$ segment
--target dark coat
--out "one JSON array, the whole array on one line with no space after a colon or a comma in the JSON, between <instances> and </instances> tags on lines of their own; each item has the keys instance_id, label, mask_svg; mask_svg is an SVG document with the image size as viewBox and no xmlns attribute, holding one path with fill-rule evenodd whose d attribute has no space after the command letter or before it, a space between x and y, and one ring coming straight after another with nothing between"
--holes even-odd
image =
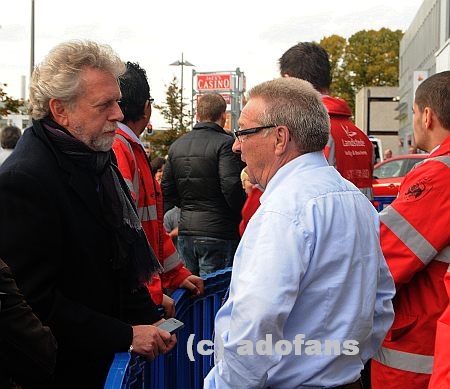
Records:
<instances>
[{"instance_id":1,"label":"dark coat","mask_svg":"<svg viewBox=\"0 0 450 389\"><path fill-rule=\"evenodd\" d=\"M156 309L145 287L131 294L125 280L128 270L113 270L112 261L117 249L112 231L104 220L96 190L97 184L94 176L76 165L52 145L39 122L35 122L33 127L26 130L12 155L0 168L0 255L12 269L17 283L35 313L45 325L50 327L59 345L56 368L56 388L82 387L102 387L115 352L127 351L132 341L132 324L150 324L157 320Z\"/></svg>"},{"instance_id":2,"label":"dark coat","mask_svg":"<svg viewBox=\"0 0 450 389\"><path fill-rule=\"evenodd\" d=\"M240 173L243 166L238 155L232 152L233 138L228 134L217 124L201 122L195 125L193 130L174 142L170 147L168 159L164 169L162 184L163 195L164 201L181 207L181 216L179 226L179 235L203 236L230 240L239 239L238 227L241 217L240 212L245 201L245 197L240 178Z\"/></svg>"},{"instance_id":3,"label":"dark coat","mask_svg":"<svg viewBox=\"0 0 450 389\"><path fill-rule=\"evenodd\" d=\"M10 379L24 386L37 385L51 378L55 367L57 346L56 341L48 327L43 326L39 319L35 316L18 289L10 270L0 258L0 388L10 388Z\"/></svg>"}]
</instances>

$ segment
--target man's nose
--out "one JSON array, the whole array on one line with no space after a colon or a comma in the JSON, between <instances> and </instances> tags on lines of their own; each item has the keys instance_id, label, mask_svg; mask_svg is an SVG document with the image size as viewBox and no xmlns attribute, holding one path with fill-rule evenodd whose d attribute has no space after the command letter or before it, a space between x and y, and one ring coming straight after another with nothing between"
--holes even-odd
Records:
<instances>
[{"instance_id":1,"label":"man's nose","mask_svg":"<svg viewBox=\"0 0 450 389\"><path fill-rule=\"evenodd\" d=\"M241 143L236 139L235 139L233 144L232 147L232 151L235 153L239 153L240 155L241 151Z\"/></svg>"},{"instance_id":2,"label":"man's nose","mask_svg":"<svg viewBox=\"0 0 450 389\"><path fill-rule=\"evenodd\" d=\"M120 122L123 120L124 116L122 112L118 103L119 102L115 102L109 120L112 121L116 121Z\"/></svg>"}]
</instances>

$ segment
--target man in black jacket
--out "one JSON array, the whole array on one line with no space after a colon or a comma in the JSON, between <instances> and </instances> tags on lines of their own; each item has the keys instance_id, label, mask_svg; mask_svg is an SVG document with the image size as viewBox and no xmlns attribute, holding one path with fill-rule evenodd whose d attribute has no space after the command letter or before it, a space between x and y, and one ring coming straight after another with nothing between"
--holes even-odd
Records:
<instances>
[{"instance_id":1,"label":"man in black jacket","mask_svg":"<svg viewBox=\"0 0 450 389\"><path fill-rule=\"evenodd\" d=\"M25 131L14 152L0 168L0 255L12 269L18 286L39 319L51 329L58 343L58 350L54 383L48 383L47 388L99 388L103 386L115 353L130 350L151 359L170 350L177 340L167 332L150 325L160 318L145 286L152 273L159 270L159 264L146 239L126 184L116 166L111 149L118 122L124 117L117 103L121 96L117 79L125 70L125 65L110 48L90 41L74 41L57 45L33 73L30 89L30 103L34 125Z\"/></svg>"},{"instance_id":2,"label":"man in black jacket","mask_svg":"<svg viewBox=\"0 0 450 389\"><path fill-rule=\"evenodd\" d=\"M237 155L232 152L233 138L223 130L226 118L226 101L218 94L204 94L197 105L197 118L199 122L194 126L193 130L176 141L171 145L162 180L163 201L179 206L181 211L178 240L178 249L188 268L194 274L204 275L231 265L239 240L238 225L240 221L240 214L245 198L240 179L241 163Z\"/></svg>"},{"instance_id":3,"label":"man in black jacket","mask_svg":"<svg viewBox=\"0 0 450 389\"><path fill-rule=\"evenodd\" d=\"M0 258L0 388L9 389L18 384L25 388L30 387L38 387L52 376L55 367L57 344L49 328L42 325L39 319L35 316L18 289L11 272L7 265Z\"/></svg>"}]
</instances>

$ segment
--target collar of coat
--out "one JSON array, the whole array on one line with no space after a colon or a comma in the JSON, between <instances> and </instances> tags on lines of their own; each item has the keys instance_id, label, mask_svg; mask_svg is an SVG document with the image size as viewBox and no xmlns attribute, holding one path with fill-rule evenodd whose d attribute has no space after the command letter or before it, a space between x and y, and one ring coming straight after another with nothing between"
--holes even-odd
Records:
<instances>
[{"instance_id":1,"label":"collar of coat","mask_svg":"<svg viewBox=\"0 0 450 389\"><path fill-rule=\"evenodd\" d=\"M208 130L214 130L214 131L222 133L227 134L225 130L220 126L216 123L212 122L198 122L193 128L193 130L207 129Z\"/></svg>"}]
</instances>

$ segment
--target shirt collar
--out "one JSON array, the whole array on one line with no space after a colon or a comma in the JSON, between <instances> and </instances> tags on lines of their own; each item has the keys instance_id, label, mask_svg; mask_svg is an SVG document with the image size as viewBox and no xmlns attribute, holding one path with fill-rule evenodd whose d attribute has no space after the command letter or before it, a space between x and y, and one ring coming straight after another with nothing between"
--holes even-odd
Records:
<instances>
[{"instance_id":1,"label":"shirt collar","mask_svg":"<svg viewBox=\"0 0 450 389\"><path fill-rule=\"evenodd\" d=\"M120 122L118 122L118 127L125 133L135 142L139 144L143 147L144 147L143 143L141 141L137 136L129 127L124 124Z\"/></svg>"}]
</instances>

